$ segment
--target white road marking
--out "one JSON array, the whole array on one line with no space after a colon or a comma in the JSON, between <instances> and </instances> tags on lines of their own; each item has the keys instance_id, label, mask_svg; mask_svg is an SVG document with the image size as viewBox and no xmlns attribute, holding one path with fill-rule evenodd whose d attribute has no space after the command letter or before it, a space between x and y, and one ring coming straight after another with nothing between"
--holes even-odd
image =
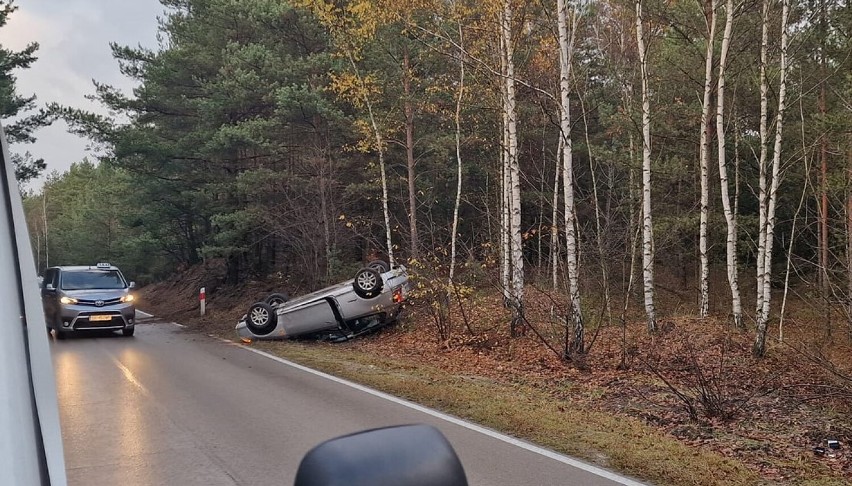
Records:
<instances>
[{"instance_id":1,"label":"white road marking","mask_svg":"<svg viewBox=\"0 0 852 486\"><path fill-rule=\"evenodd\" d=\"M520 448L590 473L625 486L646 486L645 484L573 458L506 435L493 430L394 396L296 363L260 350L212 335L207 335L226 344L238 347L296 369L337 383L445 421L482 434ZM117 363L129 380L147 392L120 363ZM177 326L184 328L184 325L173 322ZM152 315L143 313L148 316L153 317Z\"/></svg>"},{"instance_id":2,"label":"white road marking","mask_svg":"<svg viewBox=\"0 0 852 486\"><path fill-rule=\"evenodd\" d=\"M180 328L186 328L186 326L176 322L172 322L170 323Z\"/></svg>"},{"instance_id":3,"label":"white road marking","mask_svg":"<svg viewBox=\"0 0 852 486\"><path fill-rule=\"evenodd\" d=\"M136 312L137 316L143 318L149 318L154 317L153 315L137 309Z\"/></svg>"},{"instance_id":4,"label":"white road marking","mask_svg":"<svg viewBox=\"0 0 852 486\"><path fill-rule=\"evenodd\" d=\"M126 380L140 390L145 396L150 396L150 394L146 387L139 382L130 369L120 362L116 357L110 356L112 360L123 374Z\"/></svg>"},{"instance_id":5,"label":"white road marking","mask_svg":"<svg viewBox=\"0 0 852 486\"><path fill-rule=\"evenodd\" d=\"M582 470L625 486L645 486L645 484L598 467L535 445L444 413L423 406L358 384L329 374L306 367L263 351L225 340L220 338L220 340L294 368L329 380L434 417L482 434L501 441Z\"/></svg>"}]
</instances>

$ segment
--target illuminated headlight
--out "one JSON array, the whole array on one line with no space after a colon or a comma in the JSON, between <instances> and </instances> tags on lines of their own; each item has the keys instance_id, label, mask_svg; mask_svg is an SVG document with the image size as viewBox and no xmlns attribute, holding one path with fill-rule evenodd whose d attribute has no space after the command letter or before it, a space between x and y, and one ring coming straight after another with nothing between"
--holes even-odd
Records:
<instances>
[{"instance_id":1,"label":"illuminated headlight","mask_svg":"<svg viewBox=\"0 0 852 486\"><path fill-rule=\"evenodd\" d=\"M134 301L134 297L132 294L129 294L122 296L120 300L123 303L129 303Z\"/></svg>"},{"instance_id":2,"label":"illuminated headlight","mask_svg":"<svg viewBox=\"0 0 852 486\"><path fill-rule=\"evenodd\" d=\"M75 304L79 301L77 299L65 296L64 296L60 298L60 303L66 305L71 304Z\"/></svg>"}]
</instances>

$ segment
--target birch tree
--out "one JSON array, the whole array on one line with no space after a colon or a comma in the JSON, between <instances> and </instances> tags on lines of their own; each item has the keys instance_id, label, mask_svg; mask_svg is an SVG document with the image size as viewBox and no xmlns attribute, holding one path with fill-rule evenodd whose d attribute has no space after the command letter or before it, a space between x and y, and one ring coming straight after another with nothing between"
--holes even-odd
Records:
<instances>
[{"instance_id":1,"label":"birch tree","mask_svg":"<svg viewBox=\"0 0 852 486\"><path fill-rule=\"evenodd\" d=\"M725 96L727 55L729 50L733 20L734 9L733 0L727 0L725 8L726 16L726 23L722 41L717 88L716 121L718 152L718 162L720 177L722 205L727 225L726 251L727 273L732 299L732 312L734 324L737 328L743 328L742 317L741 300L738 279L737 244L737 216L732 209L731 201L729 193L726 156L726 151L724 120L724 106Z\"/></svg>"},{"instance_id":2,"label":"birch tree","mask_svg":"<svg viewBox=\"0 0 852 486\"><path fill-rule=\"evenodd\" d=\"M765 353L765 338L770 309L771 295L771 268L777 192L779 184L783 126L783 118L785 109L788 35L787 30L787 22L789 14L789 0L782 0L780 72L778 107L776 115L775 137L773 151L772 178L766 216L765 239L763 259L761 263L763 267L763 287L759 290L762 294L762 309L758 316L756 337L752 353L757 357L762 357Z\"/></svg>"},{"instance_id":3,"label":"birch tree","mask_svg":"<svg viewBox=\"0 0 852 486\"><path fill-rule=\"evenodd\" d=\"M566 340L565 353L566 357L584 353L584 325L581 307L578 272L577 239L575 220L573 161L573 148L571 136L570 97L570 79L577 20L576 12L572 12L570 27L567 0L557 0L557 14L560 74L560 132L562 140L562 164L564 208L564 222L566 238L566 254L570 316L573 328L571 338Z\"/></svg>"},{"instance_id":4,"label":"birch tree","mask_svg":"<svg viewBox=\"0 0 852 486\"><path fill-rule=\"evenodd\" d=\"M462 176L461 131L461 110L465 87L464 36L461 21L458 22L459 45L458 59L459 69L459 78L454 117L455 127L455 143L457 167L457 176L456 195L453 210L452 228L451 237L451 258L449 270L448 287L448 291L452 291L456 261L458 227L459 219L459 210L461 201L462 189Z\"/></svg>"},{"instance_id":5,"label":"birch tree","mask_svg":"<svg viewBox=\"0 0 852 486\"><path fill-rule=\"evenodd\" d=\"M756 272L757 291L756 296L756 316L762 312L763 284L764 270L763 266L766 238L766 174L766 166L768 147L768 84L766 73L768 60L769 0L763 0L762 7L760 65L760 126L759 130L760 142L760 150L758 163L759 169L759 223L758 250Z\"/></svg>"},{"instance_id":6,"label":"birch tree","mask_svg":"<svg viewBox=\"0 0 852 486\"><path fill-rule=\"evenodd\" d=\"M709 276L708 247L709 189L710 119L710 111L712 87L713 56L715 41L716 19L717 21L715 0L710 0L706 3L709 7L708 33L705 57L705 77L700 132L700 226L699 230L700 278L699 285L700 289L699 314L701 318L707 318L709 311Z\"/></svg>"},{"instance_id":7,"label":"birch tree","mask_svg":"<svg viewBox=\"0 0 852 486\"><path fill-rule=\"evenodd\" d=\"M654 259L653 230L651 206L651 167L650 102L648 64L642 12L642 0L636 0L635 4L636 18L636 34L640 68L642 104L643 159L642 168L642 210L643 220L642 224L643 242L642 246L643 260L644 302L649 332L655 332L657 328L654 298Z\"/></svg>"},{"instance_id":8,"label":"birch tree","mask_svg":"<svg viewBox=\"0 0 852 486\"><path fill-rule=\"evenodd\" d=\"M524 278L521 224L520 172L518 159L517 118L515 83L514 51L512 33L513 13L510 1L504 0L500 16L500 54L504 75L502 80L503 92L504 150L503 178L504 192L504 222L507 229L505 236L504 251L508 243L508 252L505 257L509 262L510 289L508 303L513 313L511 325L512 333L516 334L523 318L523 304Z\"/></svg>"}]
</instances>

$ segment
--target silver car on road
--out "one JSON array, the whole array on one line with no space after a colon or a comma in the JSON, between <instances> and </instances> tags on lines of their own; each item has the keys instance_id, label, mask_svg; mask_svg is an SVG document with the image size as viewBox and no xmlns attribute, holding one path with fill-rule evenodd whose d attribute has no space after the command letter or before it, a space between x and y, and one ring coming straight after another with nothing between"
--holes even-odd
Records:
<instances>
[{"instance_id":1,"label":"silver car on road","mask_svg":"<svg viewBox=\"0 0 852 486\"><path fill-rule=\"evenodd\" d=\"M405 267L401 266L392 269L384 261L375 261L358 271L353 279L291 300L285 294L271 294L262 302L253 303L237 324L236 330L242 341L247 342L258 339L280 339L311 335L319 335L335 340L345 340L392 322L397 319L410 290L410 285Z\"/></svg>"},{"instance_id":2,"label":"silver car on road","mask_svg":"<svg viewBox=\"0 0 852 486\"><path fill-rule=\"evenodd\" d=\"M130 292L136 285L132 282L128 282L118 268L108 263L100 263L93 266L61 266L48 268L45 272L41 292L48 331L53 330L57 339L64 339L68 334L83 330L121 330L124 336L133 336L135 328L135 314L134 295Z\"/></svg>"}]
</instances>

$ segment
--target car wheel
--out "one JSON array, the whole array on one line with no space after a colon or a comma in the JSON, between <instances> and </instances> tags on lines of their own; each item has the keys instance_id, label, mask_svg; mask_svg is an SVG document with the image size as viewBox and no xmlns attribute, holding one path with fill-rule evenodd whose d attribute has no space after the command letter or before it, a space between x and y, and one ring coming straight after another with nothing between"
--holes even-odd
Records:
<instances>
[{"instance_id":1,"label":"car wheel","mask_svg":"<svg viewBox=\"0 0 852 486\"><path fill-rule=\"evenodd\" d=\"M54 331L55 339L60 340L65 340L67 337L67 333L59 329L55 329Z\"/></svg>"},{"instance_id":2,"label":"car wheel","mask_svg":"<svg viewBox=\"0 0 852 486\"><path fill-rule=\"evenodd\" d=\"M265 302L258 302L251 305L246 316L246 325L250 331L257 335L265 335L270 333L275 329L277 322L277 315L274 308L269 304Z\"/></svg>"},{"instance_id":3,"label":"car wheel","mask_svg":"<svg viewBox=\"0 0 852 486\"><path fill-rule=\"evenodd\" d=\"M122 335L126 337L132 337L135 331L135 327L136 326L122 329Z\"/></svg>"},{"instance_id":4,"label":"car wheel","mask_svg":"<svg viewBox=\"0 0 852 486\"><path fill-rule=\"evenodd\" d=\"M383 285L381 274L373 268L363 268L356 273L353 283L353 287L355 292L359 297L366 298L376 297L381 292Z\"/></svg>"},{"instance_id":5,"label":"car wheel","mask_svg":"<svg viewBox=\"0 0 852 486\"><path fill-rule=\"evenodd\" d=\"M390 265L386 261L380 260L375 260L368 263L367 267L375 270L380 273L384 273L390 271Z\"/></svg>"},{"instance_id":6,"label":"car wheel","mask_svg":"<svg viewBox=\"0 0 852 486\"><path fill-rule=\"evenodd\" d=\"M272 307L276 307L281 305L289 300L288 294L278 293L273 293L266 297L264 301Z\"/></svg>"}]
</instances>

